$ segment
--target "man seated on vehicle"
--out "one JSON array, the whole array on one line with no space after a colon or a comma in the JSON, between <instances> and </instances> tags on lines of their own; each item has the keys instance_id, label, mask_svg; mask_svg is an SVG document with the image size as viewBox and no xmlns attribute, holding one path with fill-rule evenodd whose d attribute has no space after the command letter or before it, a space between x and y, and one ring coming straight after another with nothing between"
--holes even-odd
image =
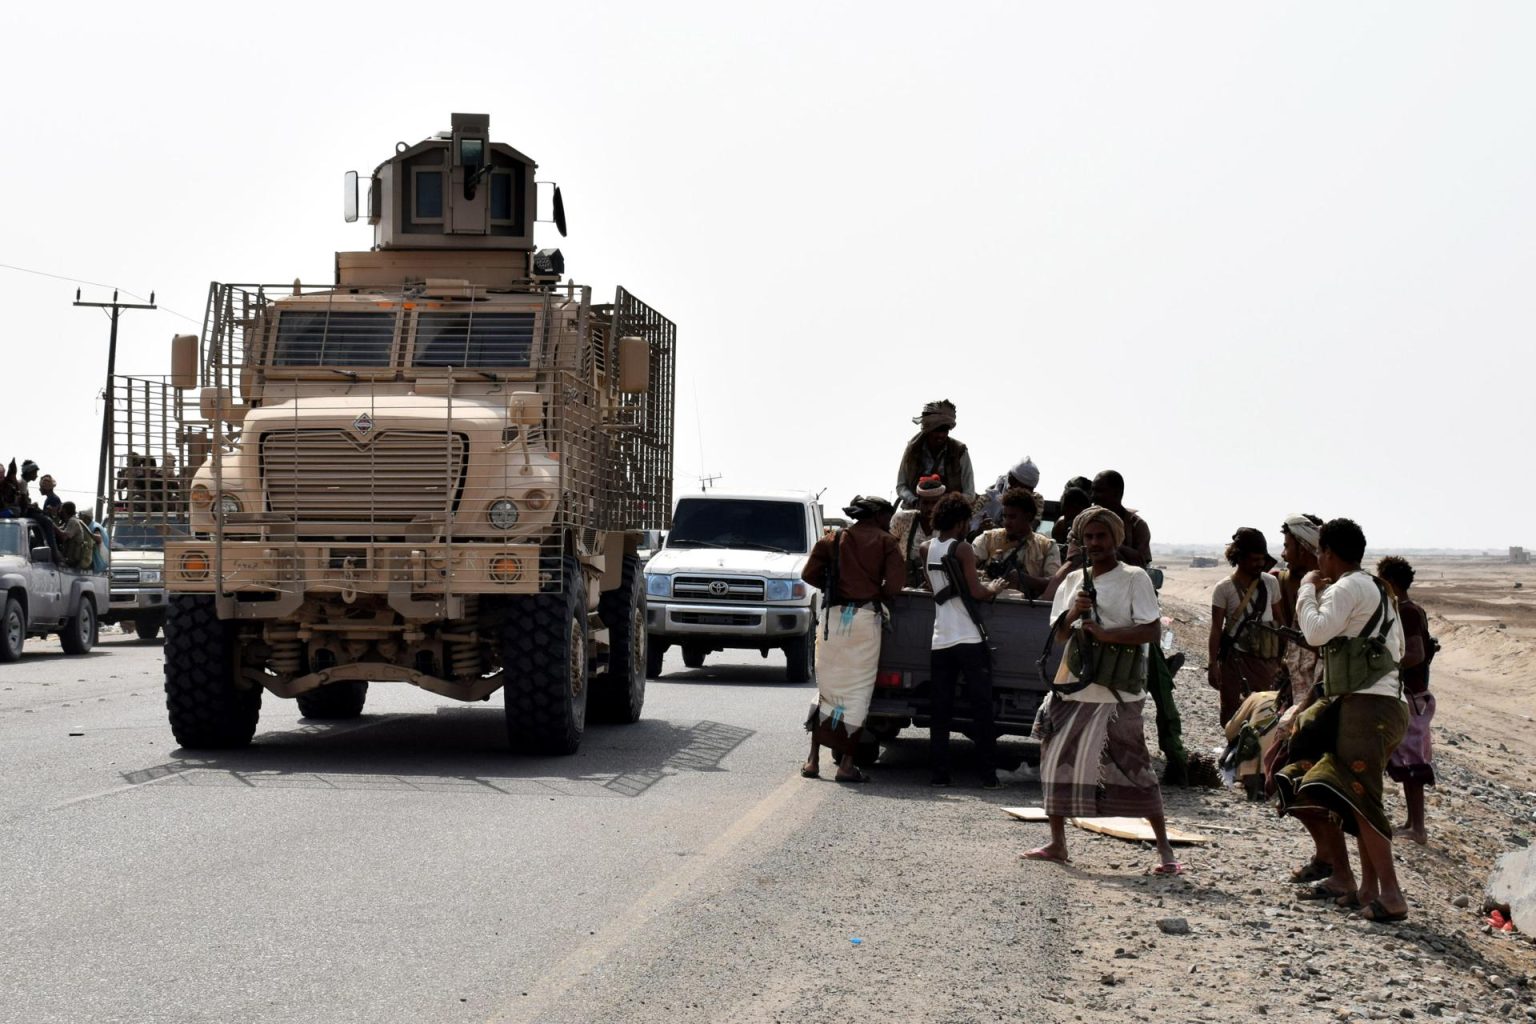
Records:
<instances>
[{"instance_id":1,"label":"man seated on vehicle","mask_svg":"<svg viewBox=\"0 0 1536 1024\"><path fill-rule=\"evenodd\" d=\"M95 546L91 567L91 572L100 573L108 571L110 560L110 549L105 532L100 524L95 522L92 513L88 510L80 510L79 518L93 537Z\"/></svg>"},{"instance_id":2,"label":"man seated on vehicle","mask_svg":"<svg viewBox=\"0 0 1536 1024\"><path fill-rule=\"evenodd\" d=\"M22 462L19 478L15 474L15 463L13 458L7 479L11 496L13 515L18 518L29 518L35 524L45 543L49 548L56 563L61 560L57 528L51 517L32 501L28 485L32 481L37 479L39 467L33 460L27 459Z\"/></svg>"},{"instance_id":3,"label":"man seated on vehicle","mask_svg":"<svg viewBox=\"0 0 1536 1024\"><path fill-rule=\"evenodd\" d=\"M897 511L891 519L890 531L895 536L904 561L908 582L915 587L926 587L926 576L921 551L922 546L934 535L932 517L935 509L947 490L942 478L937 473L921 477L916 486L917 507Z\"/></svg>"},{"instance_id":4,"label":"man seated on vehicle","mask_svg":"<svg viewBox=\"0 0 1536 1024\"><path fill-rule=\"evenodd\" d=\"M1033 493L1038 484L1040 475L1039 469L1027 455L1023 460L1013 466L1007 473L1002 475L981 494L977 496L971 527L972 532L992 530L1002 525L1003 510L1002 497L1012 488L1022 488Z\"/></svg>"},{"instance_id":5,"label":"man seated on vehicle","mask_svg":"<svg viewBox=\"0 0 1536 1024\"><path fill-rule=\"evenodd\" d=\"M1060 552L1050 538L1037 532L1035 528L1039 521L1041 504L1035 492L1016 486L1002 495L1002 527L985 531L972 542L982 579L987 582L1000 581L1006 589L1019 592L1030 598L1048 598L1047 590L1061 565Z\"/></svg>"},{"instance_id":6,"label":"man seated on vehicle","mask_svg":"<svg viewBox=\"0 0 1536 1024\"><path fill-rule=\"evenodd\" d=\"M61 547L64 567L82 571L90 571L95 552L95 538L78 516L75 504L71 501L61 503L61 522L59 529L62 538Z\"/></svg>"},{"instance_id":7,"label":"man seated on vehicle","mask_svg":"<svg viewBox=\"0 0 1536 1024\"><path fill-rule=\"evenodd\" d=\"M918 502L917 484L921 478L937 474L949 490L969 494L974 492L973 472L967 446L950 436L957 421L955 405L947 399L927 403L919 416L912 419L921 429L906 444L899 467L896 490L900 504L907 509L914 508Z\"/></svg>"},{"instance_id":8,"label":"man seated on vehicle","mask_svg":"<svg viewBox=\"0 0 1536 1024\"><path fill-rule=\"evenodd\" d=\"M1125 487L1124 477L1117 471L1111 469L1099 473L1092 482L1092 496L1094 504L1114 512L1124 525L1124 537L1117 554L1122 562L1144 568L1150 565L1152 557L1150 528L1136 510L1126 508L1123 502Z\"/></svg>"}]
</instances>

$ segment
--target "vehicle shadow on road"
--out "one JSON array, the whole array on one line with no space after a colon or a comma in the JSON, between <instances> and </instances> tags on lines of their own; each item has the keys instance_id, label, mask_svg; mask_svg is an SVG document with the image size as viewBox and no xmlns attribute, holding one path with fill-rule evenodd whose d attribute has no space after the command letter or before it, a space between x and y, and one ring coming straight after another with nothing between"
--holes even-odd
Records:
<instances>
[{"instance_id":1,"label":"vehicle shadow on road","mask_svg":"<svg viewBox=\"0 0 1536 1024\"><path fill-rule=\"evenodd\" d=\"M301 788L374 791L471 792L511 796L640 796L661 780L680 773L725 771L721 764L730 753L755 734L754 730L707 720L688 725L648 719L628 726L589 725L579 754L569 757L521 756L508 750L503 713L499 708L443 708L432 714L374 714L343 723L301 721L292 728L259 733L251 747L227 752L178 750L176 759L122 773L127 784L230 786L258 789Z\"/></svg>"},{"instance_id":2,"label":"vehicle shadow on road","mask_svg":"<svg viewBox=\"0 0 1536 1024\"><path fill-rule=\"evenodd\" d=\"M784 665L770 662L762 665L722 664L718 667L708 665L699 669L682 669L668 671L663 677L649 681L656 683L688 685L716 685L785 688L798 688L815 689L815 680L797 683L786 681Z\"/></svg>"}]
</instances>

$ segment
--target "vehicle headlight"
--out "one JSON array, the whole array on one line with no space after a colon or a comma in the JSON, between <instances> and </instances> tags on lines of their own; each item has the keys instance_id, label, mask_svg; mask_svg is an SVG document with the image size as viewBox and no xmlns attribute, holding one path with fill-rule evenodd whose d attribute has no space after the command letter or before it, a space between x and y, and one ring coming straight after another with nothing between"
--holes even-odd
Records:
<instances>
[{"instance_id":1,"label":"vehicle headlight","mask_svg":"<svg viewBox=\"0 0 1536 1024\"><path fill-rule=\"evenodd\" d=\"M806 594L806 586L803 581L786 579L770 579L766 581L765 598L770 601L783 601L803 598Z\"/></svg>"},{"instance_id":2,"label":"vehicle headlight","mask_svg":"<svg viewBox=\"0 0 1536 1024\"><path fill-rule=\"evenodd\" d=\"M489 507L488 514L491 525L498 529L505 530L512 528L518 522L519 514L516 503L508 498L502 498L492 503Z\"/></svg>"},{"instance_id":3,"label":"vehicle headlight","mask_svg":"<svg viewBox=\"0 0 1536 1024\"><path fill-rule=\"evenodd\" d=\"M550 507L552 503L552 496L548 491L538 488L533 488L524 493L523 498L528 507L536 511L542 511Z\"/></svg>"},{"instance_id":4,"label":"vehicle headlight","mask_svg":"<svg viewBox=\"0 0 1536 1024\"><path fill-rule=\"evenodd\" d=\"M670 575L662 574L648 574L646 576L646 591L649 596L662 597L670 597L672 579Z\"/></svg>"},{"instance_id":5,"label":"vehicle headlight","mask_svg":"<svg viewBox=\"0 0 1536 1024\"><path fill-rule=\"evenodd\" d=\"M162 570L158 569L141 569L140 580L144 583L160 583L162 580Z\"/></svg>"},{"instance_id":6,"label":"vehicle headlight","mask_svg":"<svg viewBox=\"0 0 1536 1024\"><path fill-rule=\"evenodd\" d=\"M225 493L220 495L217 502L217 508L220 515L225 516L238 513L242 511L242 505L238 498L232 494Z\"/></svg>"}]
</instances>

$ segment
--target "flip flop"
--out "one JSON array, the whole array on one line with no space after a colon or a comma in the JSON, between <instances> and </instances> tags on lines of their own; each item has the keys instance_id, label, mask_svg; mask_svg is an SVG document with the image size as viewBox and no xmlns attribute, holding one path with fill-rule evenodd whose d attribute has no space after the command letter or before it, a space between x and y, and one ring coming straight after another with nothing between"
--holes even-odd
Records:
<instances>
[{"instance_id":1,"label":"flip flop","mask_svg":"<svg viewBox=\"0 0 1536 1024\"><path fill-rule=\"evenodd\" d=\"M1404 921L1408 916L1408 911L1394 912L1388 911L1378 898L1370 902L1358 913L1361 918L1374 923L1392 923Z\"/></svg>"},{"instance_id":2,"label":"flip flop","mask_svg":"<svg viewBox=\"0 0 1536 1024\"><path fill-rule=\"evenodd\" d=\"M801 777L811 779L815 779L820 777L819 772L819 766L815 767L810 767L808 763L801 766L800 773Z\"/></svg>"},{"instance_id":3,"label":"flip flop","mask_svg":"<svg viewBox=\"0 0 1536 1024\"><path fill-rule=\"evenodd\" d=\"M1165 876L1180 876L1184 875L1186 870L1184 865L1179 862L1173 862L1171 863L1161 863L1150 869L1148 873L1152 875Z\"/></svg>"},{"instance_id":4,"label":"flip flop","mask_svg":"<svg viewBox=\"0 0 1536 1024\"><path fill-rule=\"evenodd\" d=\"M1333 901L1335 906L1344 909L1355 909L1361 906L1357 891L1338 895Z\"/></svg>"},{"instance_id":5,"label":"flip flop","mask_svg":"<svg viewBox=\"0 0 1536 1024\"><path fill-rule=\"evenodd\" d=\"M1337 891L1329 888L1322 882L1300 889L1295 894L1295 899L1302 901L1320 901L1324 900L1335 901L1349 895L1354 895L1353 891L1348 893Z\"/></svg>"},{"instance_id":6,"label":"flip flop","mask_svg":"<svg viewBox=\"0 0 1536 1024\"><path fill-rule=\"evenodd\" d=\"M1331 865L1313 858L1308 861L1306 865L1291 872L1290 880L1295 883L1302 884L1320 881L1329 877L1334 873Z\"/></svg>"},{"instance_id":7,"label":"flip flop","mask_svg":"<svg viewBox=\"0 0 1536 1024\"><path fill-rule=\"evenodd\" d=\"M1049 847L1040 847L1019 854L1019 860L1030 860L1051 862L1065 864L1071 864L1070 857L1058 855L1050 851Z\"/></svg>"},{"instance_id":8,"label":"flip flop","mask_svg":"<svg viewBox=\"0 0 1536 1024\"><path fill-rule=\"evenodd\" d=\"M834 776L834 780L840 783L855 784L868 783L872 781L871 777L861 771L855 770L855 774L850 776L846 776L839 774Z\"/></svg>"}]
</instances>

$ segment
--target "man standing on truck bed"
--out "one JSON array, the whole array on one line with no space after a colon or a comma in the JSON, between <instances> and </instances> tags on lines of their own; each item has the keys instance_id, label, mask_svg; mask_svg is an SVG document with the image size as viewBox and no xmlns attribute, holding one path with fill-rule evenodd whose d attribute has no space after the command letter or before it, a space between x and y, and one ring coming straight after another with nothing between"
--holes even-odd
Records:
<instances>
[{"instance_id":1,"label":"man standing on truck bed","mask_svg":"<svg viewBox=\"0 0 1536 1024\"><path fill-rule=\"evenodd\" d=\"M1147 648L1158 641L1161 625L1156 592L1144 569L1122 563L1116 553L1125 540L1125 526L1114 512L1095 505L1076 517L1072 533L1085 551L1088 565L1067 575L1054 600L1055 639L1069 644L1055 683L1037 721L1037 736L1042 742L1040 770L1044 804L1049 819L1051 842L1022 855L1023 859L1069 862L1064 823L1067 817L1127 816L1148 818L1161 856L1154 874L1183 874L1167 838L1161 793L1145 740L1142 715L1145 693Z\"/></svg>"},{"instance_id":2,"label":"man standing on truck bed","mask_svg":"<svg viewBox=\"0 0 1536 1024\"><path fill-rule=\"evenodd\" d=\"M820 747L824 739L835 739L834 753L841 754L836 779L840 782L863 782L869 779L854 765L854 751L872 699L885 615L883 603L898 595L906 583L906 569L897 543L889 528L894 506L882 497L858 496L843 511L855 524L815 543L802 573L802 580L823 590L824 634L816 649L817 697L805 724L812 735L809 755L800 772L806 778L819 777Z\"/></svg>"},{"instance_id":3,"label":"man standing on truck bed","mask_svg":"<svg viewBox=\"0 0 1536 1024\"><path fill-rule=\"evenodd\" d=\"M927 403L919 416L912 419L920 428L919 433L913 436L905 447L899 467L896 490L900 504L909 509L917 505L917 481L933 473L938 475L948 491L970 495L974 493L974 479L971 461L966 445L951 437L950 433L957 421L955 404L946 399Z\"/></svg>"}]
</instances>

